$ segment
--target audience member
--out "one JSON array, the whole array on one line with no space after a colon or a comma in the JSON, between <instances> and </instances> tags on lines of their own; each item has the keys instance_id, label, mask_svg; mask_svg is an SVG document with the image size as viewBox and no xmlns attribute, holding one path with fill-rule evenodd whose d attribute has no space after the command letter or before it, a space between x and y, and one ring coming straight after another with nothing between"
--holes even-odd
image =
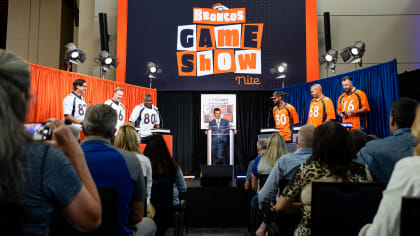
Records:
<instances>
[{"instance_id":1,"label":"audience member","mask_svg":"<svg viewBox=\"0 0 420 236\"><path fill-rule=\"evenodd\" d=\"M115 125L117 121L117 114L113 108L104 104L99 104L88 108L83 124L83 130L86 136L81 145L86 157L87 163L97 187L112 187L117 188L118 194L118 224L120 236L127 236L132 234L133 230L133 226L142 221L142 228L138 228L141 235L153 235L156 229L153 221L147 218L143 218L144 210L144 204L143 202L146 198L146 191L143 174L140 162L134 154L112 146L110 141L116 132Z\"/></svg>"},{"instance_id":2,"label":"audience member","mask_svg":"<svg viewBox=\"0 0 420 236\"><path fill-rule=\"evenodd\" d=\"M0 168L0 205L7 205L11 204L19 206L22 210L23 217L19 230L21 235L47 235L51 215L55 210L59 210L71 225L82 231L89 231L99 227L101 220L101 207L99 195L94 182L86 164L86 160L77 140L73 136L69 128L60 121L51 119L47 125L52 129L52 139L50 143L55 145L60 151L54 147L38 143L34 143L26 132L24 126L31 95L31 86L29 66L12 53L0 49Z\"/></svg>"},{"instance_id":3,"label":"audience member","mask_svg":"<svg viewBox=\"0 0 420 236\"><path fill-rule=\"evenodd\" d=\"M282 135L277 133L273 133L270 137L268 141L267 151L265 152L263 156L259 156L255 159L254 164L252 170L252 178L251 182L252 188L255 191L259 190L263 185L258 182L260 175L269 175L276 161L283 155L287 154L287 150L285 141Z\"/></svg>"},{"instance_id":4,"label":"audience member","mask_svg":"<svg viewBox=\"0 0 420 236\"><path fill-rule=\"evenodd\" d=\"M178 165L176 161L171 156L164 140L161 135L152 135L148 141L147 145L144 151L145 155L150 158L152 166L153 182L158 181L161 179L165 179L169 177L173 182L173 204L174 208L180 207L180 203L179 194L181 192L186 192L187 188L187 185L184 179L183 173L181 169ZM160 216L157 211L154 219L157 225L157 235L164 235L168 227L169 227L168 216ZM156 202L155 205L157 207Z\"/></svg>"},{"instance_id":5,"label":"audience member","mask_svg":"<svg viewBox=\"0 0 420 236\"><path fill-rule=\"evenodd\" d=\"M313 153L306 163L301 165L287 186L283 191L277 202L271 210L277 212L294 212L303 211L303 216L301 221L295 231L295 235L310 235L311 209L311 188L312 182L318 181L327 182L368 182L373 181L367 167L353 161L356 154L354 151L352 140L349 133L345 128L334 122L330 121L318 126L315 130L313 140ZM302 202L295 202L300 199Z\"/></svg>"},{"instance_id":6,"label":"audience member","mask_svg":"<svg viewBox=\"0 0 420 236\"><path fill-rule=\"evenodd\" d=\"M244 186L245 190L246 190L250 189L251 185L251 183L252 173L251 175L253 165L255 161L255 159L249 162L246 174L246 178ZM267 148L268 143L268 139L264 138L262 138L257 141L257 148L258 156L262 156L265 152Z\"/></svg>"},{"instance_id":7,"label":"audience member","mask_svg":"<svg viewBox=\"0 0 420 236\"><path fill-rule=\"evenodd\" d=\"M368 141L368 140L370 141L367 135L363 131L356 129L352 129L354 130L350 130L350 134L352 138L354 145L355 151L357 154L360 150L360 149L364 147Z\"/></svg>"},{"instance_id":8,"label":"audience member","mask_svg":"<svg viewBox=\"0 0 420 236\"><path fill-rule=\"evenodd\" d=\"M387 185L395 164L396 162L405 157L412 155L414 148L418 142L413 136L410 131L410 128L414 120L418 102L409 98L401 98L393 102L391 107L390 122L390 129L393 134L394 135L380 140L370 141L365 147L360 150L357 156L357 161L364 164L367 164L374 179L382 182Z\"/></svg>"},{"instance_id":9,"label":"audience member","mask_svg":"<svg viewBox=\"0 0 420 236\"><path fill-rule=\"evenodd\" d=\"M153 180L152 179L152 172L151 163L148 157L144 156L141 151L139 145L139 139L138 134L134 126L130 123L127 123L119 127L119 131L116 137L115 136L114 146L130 152L135 154L139 160L142 168L143 173L147 180L146 186L147 192L147 203L149 206L150 202L151 190Z\"/></svg>"},{"instance_id":10,"label":"audience member","mask_svg":"<svg viewBox=\"0 0 420 236\"><path fill-rule=\"evenodd\" d=\"M374 236L378 235L385 236L400 235L401 207L402 197L407 197L420 198L420 143L415 148L413 156L404 158L397 162L393 171L388 185L386 189L383 193L383 197L380 204L377 212L372 224L368 224L362 228L359 234L361 236ZM412 134L420 141L420 109L417 108L417 115L411 129Z\"/></svg>"},{"instance_id":11,"label":"audience member","mask_svg":"<svg viewBox=\"0 0 420 236\"><path fill-rule=\"evenodd\" d=\"M312 125L303 125L299 131L296 141L297 151L291 154L287 154L278 159L266 182L258 194L259 206L263 212L265 216L263 222L255 234L260 235L264 235L267 229L267 226L270 222L270 210L271 206L270 203L276 199L276 194L278 193L279 185L280 180L285 179L291 179L295 173L297 169L302 163L306 162L308 158L312 155L312 148L313 138L315 127Z\"/></svg>"}]
</instances>

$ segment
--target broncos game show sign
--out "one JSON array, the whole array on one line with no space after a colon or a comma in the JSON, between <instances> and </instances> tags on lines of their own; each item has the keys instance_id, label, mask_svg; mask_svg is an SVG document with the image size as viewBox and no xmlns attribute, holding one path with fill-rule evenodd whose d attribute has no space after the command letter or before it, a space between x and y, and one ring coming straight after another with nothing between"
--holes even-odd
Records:
<instances>
[{"instance_id":1,"label":"broncos game show sign","mask_svg":"<svg viewBox=\"0 0 420 236\"><path fill-rule=\"evenodd\" d=\"M192 90L270 90L280 87L281 82L273 78L270 72L270 68L282 62L288 63L288 70L286 85L291 85L306 82L305 8L305 0L290 1L276 0L234 0L217 3L210 1L169 1L155 0L151 1L140 0L128 2L127 57L126 82L142 86L149 86L149 80L145 74L146 64L152 62L158 65L162 72L160 76L152 81L152 87L162 91Z\"/></svg>"}]
</instances>

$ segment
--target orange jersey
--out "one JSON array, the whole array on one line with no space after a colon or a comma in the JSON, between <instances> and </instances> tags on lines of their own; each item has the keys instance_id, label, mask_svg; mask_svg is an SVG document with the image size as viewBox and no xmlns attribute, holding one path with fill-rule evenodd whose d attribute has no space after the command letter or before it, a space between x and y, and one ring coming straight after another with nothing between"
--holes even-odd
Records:
<instances>
[{"instance_id":1,"label":"orange jersey","mask_svg":"<svg viewBox=\"0 0 420 236\"><path fill-rule=\"evenodd\" d=\"M273 116L276 124L276 128L279 129L279 133L284 137L285 141L292 141L292 131L293 125L299 124L299 120L298 115L295 109L291 104L285 103L282 107L276 106L273 109Z\"/></svg>"},{"instance_id":2,"label":"orange jersey","mask_svg":"<svg viewBox=\"0 0 420 236\"><path fill-rule=\"evenodd\" d=\"M348 95L344 93L338 98L337 107L337 113L348 111L359 110L364 109L362 110L370 111L368 100L366 94L360 90L356 89ZM343 118L343 123L352 123L353 125L352 129L357 129L359 128L366 129L367 122L366 121L366 112L361 114L354 114Z\"/></svg>"},{"instance_id":3,"label":"orange jersey","mask_svg":"<svg viewBox=\"0 0 420 236\"><path fill-rule=\"evenodd\" d=\"M319 99L312 99L310 106L309 113L309 115L307 123L308 124L314 125L316 127L322 124L324 121L329 120L333 120L336 118L334 106L332 100L329 98L324 96Z\"/></svg>"}]
</instances>

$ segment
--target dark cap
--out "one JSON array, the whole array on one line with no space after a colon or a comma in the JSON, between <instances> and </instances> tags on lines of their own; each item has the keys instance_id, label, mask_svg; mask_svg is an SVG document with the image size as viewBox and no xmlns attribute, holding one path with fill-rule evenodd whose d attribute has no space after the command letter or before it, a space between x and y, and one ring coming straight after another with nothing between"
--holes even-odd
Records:
<instances>
[{"instance_id":1,"label":"dark cap","mask_svg":"<svg viewBox=\"0 0 420 236\"><path fill-rule=\"evenodd\" d=\"M276 91L272 94L274 95L270 98L273 99L279 97L285 98L284 97L288 96L288 93L286 93L282 91Z\"/></svg>"}]
</instances>

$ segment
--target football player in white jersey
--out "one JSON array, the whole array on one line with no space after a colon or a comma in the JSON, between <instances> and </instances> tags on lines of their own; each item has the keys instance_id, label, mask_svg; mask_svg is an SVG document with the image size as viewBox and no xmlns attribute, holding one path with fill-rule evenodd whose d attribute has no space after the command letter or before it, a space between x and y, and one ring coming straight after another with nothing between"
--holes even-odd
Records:
<instances>
[{"instance_id":1,"label":"football player in white jersey","mask_svg":"<svg viewBox=\"0 0 420 236\"><path fill-rule=\"evenodd\" d=\"M124 91L122 88L118 87L114 89L114 94L112 99L108 99L104 104L110 105L117 113L118 118L117 116L116 130L115 135L116 135L120 127L124 124L125 120L125 110L124 106L121 102L122 98L123 100L123 95Z\"/></svg>"},{"instance_id":2,"label":"football player in white jersey","mask_svg":"<svg viewBox=\"0 0 420 236\"><path fill-rule=\"evenodd\" d=\"M136 106L131 113L129 121L134 124L136 128L140 128L141 143L145 145L147 141L152 135L151 129L156 128L160 128L160 124L159 113L158 108L152 104L152 97L150 94L146 94L144 98L144 103Z\"/></svg>"},{"instance_id":3,"label":"football player in white jersey","mask_svg":"<svg viewBox=\"0 0 420 236\"><path fill-rule=\"evenodd\" d=\"M64 98L63 103L63 107L64 121L66 125L71 125L78 128L80 130L84 119L87 107L86 100L81 96L86 92L87 86L86 81L82 79L76 79L73 83L73 91L69 95Z\"/></svg>"}]
</instances>

